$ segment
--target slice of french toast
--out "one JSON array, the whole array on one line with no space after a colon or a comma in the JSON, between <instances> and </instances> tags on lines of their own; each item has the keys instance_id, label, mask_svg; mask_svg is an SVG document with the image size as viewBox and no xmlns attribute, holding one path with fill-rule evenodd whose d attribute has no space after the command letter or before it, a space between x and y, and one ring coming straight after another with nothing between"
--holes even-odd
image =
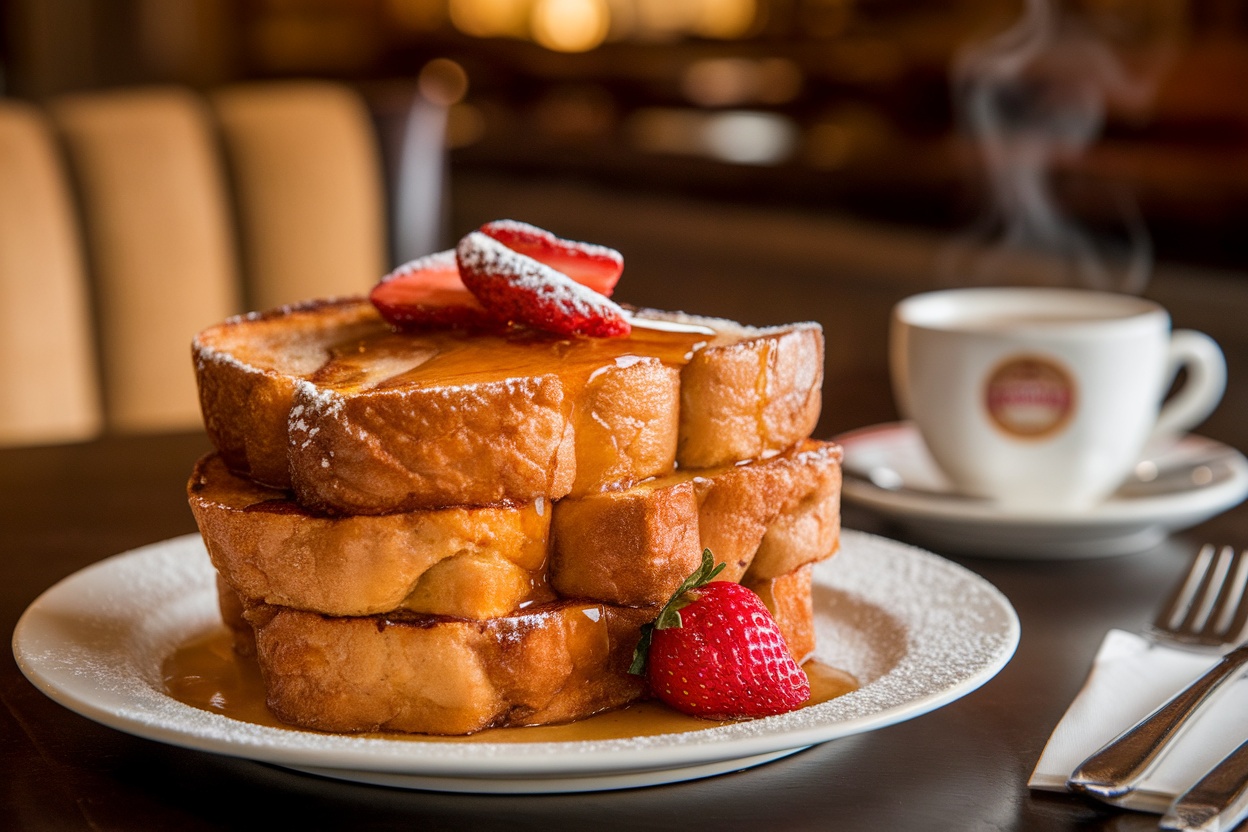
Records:
<instances>
[{"instance_id":1,"label":"slice of french toast","mask_svg":"<svg viewBox=\"0 0 1248 832\"><path fill-rule=\"evenodd\" d=\"M627 672L642 626L655 611L562 600L482 621L404 613L386 616L338 617L268 605L240 605L245 626L233 622L236 636L254 640L254 654L260 666L269 709L284 722L307 728L336 732L394 731L433 734L467 734L491 727L549 724L576 720L637 700L645 694L645 681Z\"/></svg>"},{"instance_id":2,"label":"slice of french toast","mask_svg":"<svg viewBox=\"0 0 1248 832\"><path fill-rule=\"evenodd\" d=\"M698 472L680 471L627 489L549 503L543 499L515 506L453 507L383 515L325 516L301 508L284 493L231 473L217 453L199 460L188 483L188 500L215 567L241 596L270 604L336 615L367 615L401 610L476 619L492 618L558 596L628 606L662 605L700 562L702 549L710 547L717 560L730 564L721 578L767 580L833 554L839 539L840 447L809 439L794 449L761 461Z\"/></svg>"},{"instance_id":3,"label":"slice of french toast","mask_svg":"<svg viewBox=\"0 0 1248 832\"><path fill-rule=\"evenodd\" d=\"M710 549L715 561L727 564L719 579L742 582L776 577L832 555L838 547L840 526L841 446L807 439L786 452L750 463L694 471L683 469L627 490L607 492L556 502L552 518L549 584L561 595L628 605L663 604L700 562L703 549Z\"/></svg>"},{"instance_id":4,"label":"slice of french toast","mask_svg":"<svg viewBox=\"0 0 1248 832\"><path fill-rule=\"evenodd\" d=\"M544 499L517 506L466 506L375 516L327 516L314 514L292 502L290 493L261 485L230 472L219 455L212 453L199 460L188 483L188 500L212 562L223 578L243 596L268 603L336 615L365 615L401 610L479 619L501 616L525 605L553 599L546 580L551 509Z\"/></svg>"},{"instance_id":5,"label":"slice of french toast","mask_svg":"<svg viewBox=\"0 0 1248 832\"><path fill-rule=\"evenodd\" d=\"M655 617L657 607L636 608L564 599L482 621L401 612L390 615L341 617L242 600L227 583L220 581L221 609L240 654L256 657L264 681L268 706L281 720L301 727L334 732L391 731L447 735L473 733L486 728L570 722L647 697L645 680L627 672L643 625ZM811 598L811 568L808 564L787 575L748 584L770 609L794 657L803 662L814 651L814 619Z\"/></svg>"},{"instance_id":6,"label":"slice of french toast","mask_svg":"<svg viewBox=\"0 0 1248 832\"><path fill-rule=\"evenodd\" d=\"M813 431L821 403L823 335L816 323L761 329L721 320L642 310L632 313L633 332L625 338L567 338L531 333L524 335L467 334L451 330L401 334L385 324L365 299L315 302L236 318L200 332L192 346L207 433L231 469L267 485L293 489L301 506L339 514L380 514L446 506L521 503L621 488L682 466L701 468L766 457L790 447Z\"/></svg>"},{"instance_id":7,"label":"slice of french toast","mask_svg":"<svg viewBox=\"0 0 1248 832\"><path fill-rule=\"evenodd\" d=\"M705 348L694 351L681 371L681 404L677 456L680 466L691 468L710 468L768 456L810 435L820 415L824 357L822 330L816 324L802 323L760 329L721 319L647 309L642 313L657 320L715 329L717 335Z\"/></svg>"}]
</instances>

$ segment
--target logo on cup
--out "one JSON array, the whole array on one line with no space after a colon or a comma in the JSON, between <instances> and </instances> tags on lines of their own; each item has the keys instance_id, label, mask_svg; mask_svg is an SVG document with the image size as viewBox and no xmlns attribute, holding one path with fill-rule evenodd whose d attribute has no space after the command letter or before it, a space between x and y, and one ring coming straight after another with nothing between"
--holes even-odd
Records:
<instances>
[{"instance_id":1,"label":"logo on cup","mask_svg":"<svg viewBox=\"0 0 1248 832\"><path fill-rule=\"evenodd\" d=\"M997 366L987 379L985 390L985 404L991 421L1006 434L1022 438L1041 438L1060 430L1067 422L1073 413L1075 402L1075 384L1070 374L1052 359L1033 355L1023 355L1009 358Z\"/></svg>"}]
</instances>

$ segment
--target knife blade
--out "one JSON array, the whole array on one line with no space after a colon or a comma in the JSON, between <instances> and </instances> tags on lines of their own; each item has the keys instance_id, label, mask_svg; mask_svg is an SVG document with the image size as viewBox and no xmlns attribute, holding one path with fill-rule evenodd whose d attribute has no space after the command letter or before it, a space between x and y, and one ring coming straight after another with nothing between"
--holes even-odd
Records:
<instances>
[{"instance_id":1,"label":"knife blade","mask_svg":"<svg viewBox=\"0 0 1248 832\"><path fill-rule=\"evenodd\" d=\"M1248 816L1248 741L1245 741L1170 805L1160 822L1160 829L1180 832L1226 832L1234 828Z\"/></svg>"}]
</instances>

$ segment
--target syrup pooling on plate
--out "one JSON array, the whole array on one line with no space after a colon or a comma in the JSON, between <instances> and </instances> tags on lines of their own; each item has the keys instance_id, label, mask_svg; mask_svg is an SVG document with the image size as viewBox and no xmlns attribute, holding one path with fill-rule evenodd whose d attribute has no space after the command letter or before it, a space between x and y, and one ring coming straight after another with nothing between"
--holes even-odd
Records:
<instances>
[{"instance_id":1,"label":"syrup pooling on plate","mask_svg":"<svg viewBox=\"0 0 1248 832\"><path fill-rule=\"evenodd\" d=\"M242 722L295 731L304 730L281 722L266 708L264 687L258 665L252 658L237 655L229 632L221 630L190 640L165 660L162 670L165 692L179 702ZM704 720L686 716L656 702L641 702L571 723L517 728L490 729L466 736L441 736L414 734L384 733L365 735L384 739L429 742L550 742L603 740L695 731L729 723ZM811 681L811 696L806 706L822 703L857 689L858 683L850 674L812 660L803 665Z\"/></svg>"}]
</instances>

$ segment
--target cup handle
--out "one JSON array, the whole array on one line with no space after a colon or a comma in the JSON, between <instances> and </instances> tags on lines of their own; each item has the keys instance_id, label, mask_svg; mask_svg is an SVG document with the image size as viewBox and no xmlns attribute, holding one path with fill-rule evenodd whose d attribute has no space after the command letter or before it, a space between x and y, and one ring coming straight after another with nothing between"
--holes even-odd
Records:
<instances>
[{"instance_id":1,"label":"cup handle","mask_svg":"<svg viewBox=\"0 0 1248 832\"><path fill-rule=\"evenodd\" d=\"M1195 426L1211 414L1223 396L1226 386L1227 372L1224 354L1216 342L1206 334L1186 329L1172 332L1169 350L1167 378L1173 379L1181 368L1186 368L1188 373L1183 385L1162 407L1150 438L1154 442L1173 437Z\"/></svg>"}]
</instances>

